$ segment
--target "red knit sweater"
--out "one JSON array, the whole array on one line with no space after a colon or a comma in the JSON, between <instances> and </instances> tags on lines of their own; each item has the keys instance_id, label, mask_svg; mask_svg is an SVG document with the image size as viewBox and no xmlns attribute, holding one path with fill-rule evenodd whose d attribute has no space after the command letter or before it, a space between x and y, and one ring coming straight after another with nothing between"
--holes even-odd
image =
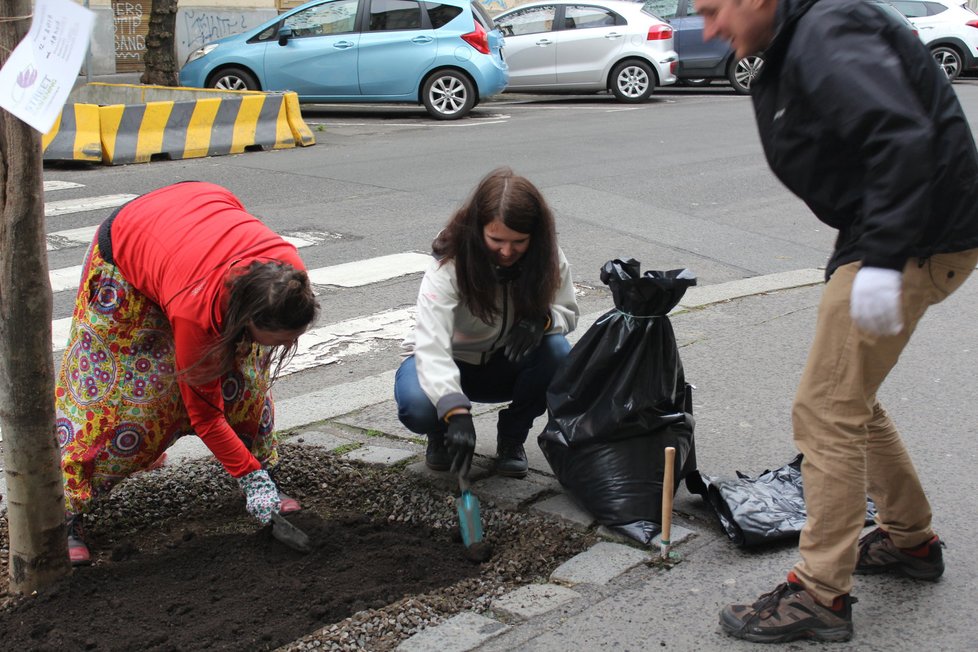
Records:
<instances>
[{"instance_id":1,"label":"red knit sweater","mask_svg":"<svg viewBox=\"0 0 978 652\"><path fill-rule=\"evenodd\" d=\"M226 295L225 281L231 268L243 268L254 261L281 261L301 270L306 269L295 248L246 211L238 199L227 189L210 183L187 182L164 187L133 200L120 211L111 227L112 252L117 266L128 281L162 308L172 327L178 371L193 366L219 334ZM194 431L233 477L240 477L261 467L226 420L220 380L192 387L185 382L178 383Z\"/></svg>"}]
</instances>

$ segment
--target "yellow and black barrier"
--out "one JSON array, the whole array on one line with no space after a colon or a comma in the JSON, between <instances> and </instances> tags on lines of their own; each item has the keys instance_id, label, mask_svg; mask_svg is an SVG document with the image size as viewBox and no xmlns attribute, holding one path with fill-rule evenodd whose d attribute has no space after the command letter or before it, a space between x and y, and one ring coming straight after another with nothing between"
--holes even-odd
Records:
<instances>
[{"instance_id":1,"label":"yellow and black barrier","mask_svg":"<svg viewBox=\"0 0 978 652\"><path fill-rule=\"evenodd\" d=\"M101 162L112 165L146 162L156 159L180 159L241 153L247 151L315 145L314 135L302 119L297 94L229 91L93 83L80 88L79 98L93 103L67 105L58 123L42 140L45 160L93 160L90 136L93 130L97 133ZM79 140L89 143L86 147L78 147ZM64 144L70 141L75 145L70 149Z\"/></svg>"}]
</instances>

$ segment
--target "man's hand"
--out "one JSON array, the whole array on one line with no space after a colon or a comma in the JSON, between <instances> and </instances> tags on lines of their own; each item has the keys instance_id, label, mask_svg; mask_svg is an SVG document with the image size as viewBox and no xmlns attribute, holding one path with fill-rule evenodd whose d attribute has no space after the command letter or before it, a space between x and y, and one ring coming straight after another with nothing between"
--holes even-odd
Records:
<instances>
[{"instance_id":1,"label":"man's hand","mask_svg":"<svg viewBox=\"0 0 978 652\"><path fill-rule=\"evenodd\" d=\"M281 503L276 486L264 469L259 469L237 479L238 483L246 497L246 510L262 524L268 524L271 519L272 513L280 511Z\"/></svg>"},{"instance_id":2,"label":"man's hand","mask_svg":"<svg viewBox=\"0 0 978 652\"><path fill-rule=\"evenodd\" d=\"M476 440L476 435L471 414L467 413L458 413L448 418L449 427L445 435L445 445L453 457L451 468L451 472L467 477L471 466Z\"/></svg>"},{"instance_id":3,"label":"man's hand","mask_svg":"<svg viewBox=\"0 0 978 652\"><path fill-rule=\"evenodd\" d=\"M877 335L896 335L903 329L901 299L902 273L895 270L872 267L862 267L857 273L853 282L850 300L850 314L857 327L866 332Z\"/></svg>"},{"instance_id":4,"label":"man's hand","mask_svg":"<svg viewBox=\"0 0 978 652\"><path fill-rule=\"evenodd\" d=\"M545 333L549 320L537 321L522 318L511 330L507 338L504 353L511 363L517 363L538 347Z\"/></svg>"}]
</instances>

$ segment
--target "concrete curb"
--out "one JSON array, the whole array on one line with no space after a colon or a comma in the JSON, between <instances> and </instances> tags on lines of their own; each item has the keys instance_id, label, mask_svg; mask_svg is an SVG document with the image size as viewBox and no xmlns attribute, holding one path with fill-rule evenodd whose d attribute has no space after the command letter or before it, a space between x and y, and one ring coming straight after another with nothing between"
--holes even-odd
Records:
<instances>
[{"instance_id":1,"label":"concrete curb","mask_svg":"<svg viewBox=\"0 0 978 652\"><path fill-rule=\"evenodd\" d=\"M241 153L247 151L315 145L315 138L301 116L297 95L293 93L269 93L253 91L225 91L128 84L109 84L96 82L78 87L73 92L55 127L41 138L45 161L77 161L100 162L111 165L148 162L157 159L171 160Z\"/></svg>"}]
</instances>

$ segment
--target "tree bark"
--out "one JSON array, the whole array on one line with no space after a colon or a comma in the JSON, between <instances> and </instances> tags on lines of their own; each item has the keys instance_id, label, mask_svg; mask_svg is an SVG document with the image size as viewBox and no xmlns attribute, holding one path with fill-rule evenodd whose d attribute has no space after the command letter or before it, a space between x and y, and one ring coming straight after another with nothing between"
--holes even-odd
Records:
<instances>
[{"instance_id":1,"label":"tree bark","mask_svg":"<svg viewBox=\"0 0 978 652\"><path fill-rule=\"evenodd\" d=\"M176 60L175 35L176 16L178 0L153 0L146 42L146 51L144 57L145 70L139 81L145 84L177 86L179 66Z\"/></svg>"},{"instance_id":2,"label":"tree bark","mask_svg":"<svg viewBox=\"0 0 978 652\"><path fill-rule=\"evenodd\" d=\"M11 591L22 594L42 590L70 572L64 521L64 498L58 442L55 435L54 378L51 337L52 297L48 275L43 206L43 175L40 133L5 111L0 109L0 425L7 486L7 504L10 546L8 571ZM28 16L32 9L30 0L13 0L0 3L0 66L31 27L29 20L1 20L9 17Z\"/></svg>"}]
</instances>

